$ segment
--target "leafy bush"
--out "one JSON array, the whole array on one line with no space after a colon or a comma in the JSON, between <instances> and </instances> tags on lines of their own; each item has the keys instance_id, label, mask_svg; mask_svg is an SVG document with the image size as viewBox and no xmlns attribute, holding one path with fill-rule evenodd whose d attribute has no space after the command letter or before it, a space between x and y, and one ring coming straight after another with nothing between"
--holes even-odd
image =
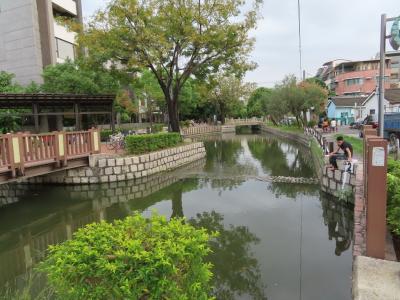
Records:
<instances>
[{"instance_id":1,"label":"leafy bush","mask_svg":"<svg viewBox=\"0 0 400 300\"><path fill-rule=\"evenodd\" d=\"M47 273L49 284L55 290L58 297L64 299L210 299L209 294L211 289L209 282L212 276L210 263L206 263L203 258L210 253L208 242L211 236L203 229L197 229L179 219L165 220L167 218L154 214L149 220L137 214L128 218L110 223L104 222L91 224L77 231L72 239L60 244L50 247L49 254L45 261L40 265L40 270Z\"/></svg>"},{"instance_id":2,"label":"leafy bush","mask_svg":"<svg viewBox=\"0 0 400 300\"><path fill-rule=\"evenodd\" d=\"M387 220L390 228L395 234L400 236L400 177L394 175L389 173L387 176L387 195L388 199L387 204ZM400 169L392 169L393 165L391 165L390 168L394 173L399 173ZM388 164L388 170L389 168L389 162Z\"/></svg>"},{"instance_id":3,"label":"leafy bush","mask_svg":"<svg viewBox=\"0 0 400 300\"><path fill-rule=\"evenodd\" d=\"M152 132L155 133L162 132L164 125L165 124L153 124L152 127Z\"/></svg>"},{"instance_id":4,"label":"leafy bush","mask_svg":"<svg viewBox=\"0 0 400 300\"><path fill-rule=\"evenodd\" d=\"M182 141L182 139L179 133L158 133L154 134L138 135L133 135L126 137L126 147L129 154L140 154L166 148L175 146Z\"/></svg>"},{"instance_id":5,"label":"leafy bush","mask_svg":"<svg viewBox=\"0 0 400 300\"><path fill-rule=\"evenodd\" d=\"M182 127L186 128L190 126L191 121L190 120L186 120L184 121L180 121L180 127Z\"/></svg>"},{"instance_id":6,"label":"leafy bush","mask_svg":"<svg viewBox=\"0 0 400 300\"><path fill-rule=\"evenodd\" d=\"M388 158L387 168L387 172L392 174L398 177L400 177L400 164L400 160L396 160ZM399 175L395 175L395 174L399 174Z\"/></svg>"},{"instance_id":7,"label":"leafy bush","mask_svg":"<svg viewBox=\"0 0 400 300\"><path fill-rule=\"evenodd\" d=\"M317 123L315 122L317 121L311 120L307 122L307 127L311 128L315 127Z\"/></svg>"},{"instance_id":8,"label":"leafy bush","mask_svg":"<svg viewBox=\"0 0 400 300\"><path fill-rule=\"evenodd\" d=\"M110 129L102 129L100 133L101 142L102 140L103 142L108 140L109 136L112 135L112 130Z\"/></svg>"}]
</instances>

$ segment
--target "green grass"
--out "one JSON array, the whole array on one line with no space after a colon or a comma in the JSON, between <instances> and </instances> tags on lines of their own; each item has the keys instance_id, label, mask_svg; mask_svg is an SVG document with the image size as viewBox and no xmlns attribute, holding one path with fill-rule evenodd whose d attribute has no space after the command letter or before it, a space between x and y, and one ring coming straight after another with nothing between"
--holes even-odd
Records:
<instances>
[{"instance_id":1,"label":"green grass","mask_svg":"<svg viewBox=\"0 0 400 300\"><path fill-rule=\"evenodd\" d=\"M273 124L273 123L269 121L265 123L267 124L266 125L272 128L278 129L286 132L299 133L303 133L303 128L296 125L290 125L292 126L286 125L280 125L278 126Z\"/></svg>"},{"instance_id":2,"label":"green grass","mask_svg":"<svg viewBox=\"0 0 400 300\"><path fill-rule=\"evenodd\" d=\"M363 140L360 138L355 137L346 135L337 134L336 133L335 138L339 136L343 136L344 140L350 143L353 147L353 149L354 153L360 156L362 156L364 147Z\"/></svg>"},{"instance_id":3,"label":"green grass","mask_svg":"<svg viewBox=\"0 0 400 300\"><path fill-rule=\"evenodd\" d=\"M324 156L322 152L322 150L318 143L314 138L313 140L312 138L310 147L312 155L318 160L319 164L321 167L324 166L325 162L324 161Z\"/></svg>"}]
</instances>

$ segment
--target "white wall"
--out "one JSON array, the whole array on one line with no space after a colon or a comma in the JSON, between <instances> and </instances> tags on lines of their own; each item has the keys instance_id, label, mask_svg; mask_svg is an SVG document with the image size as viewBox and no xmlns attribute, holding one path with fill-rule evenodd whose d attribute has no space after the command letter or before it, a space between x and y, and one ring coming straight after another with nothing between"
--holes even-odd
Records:
<instances>
[{"instance_id":1,"label":"white wall","mask_svg":"<svg viewBox=\"0 0 400 300\"><path fill-rule=\"evenodd\" d=\"M0 0L0 69L15 74L17 82L23 85L29 84L31 81L42 82L42 57L36 0Z\"/></svg>"},{"instance_id":2,"label":"white wall","mask_svg":"<svg viewBox=\"0 0 400 300\"><path fill-rule=\"evenodd\" d=\"M71 0L52 0L52 3L59 7L60 8L75 16L77 15L77 9L76 2Z\"/></svg>"}]
</instances>

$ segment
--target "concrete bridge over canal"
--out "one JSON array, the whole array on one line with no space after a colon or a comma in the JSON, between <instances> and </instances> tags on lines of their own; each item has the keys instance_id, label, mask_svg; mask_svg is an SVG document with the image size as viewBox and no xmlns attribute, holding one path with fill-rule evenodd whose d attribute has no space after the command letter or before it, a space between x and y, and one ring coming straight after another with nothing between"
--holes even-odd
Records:
<instances>
[{"instance_id":1,"label":"concrete bridge over canal","mask_svg":"<svg viewBox=\"0 0 400 300\"><path fill-rule=\"evenodd\" d=\"M234 133L237 126L260 126L264 124L264 119L260 118L250 118L248 119L226 119L224 125L201 125L184 128L181 129L182 136L187 137L191 136L208 134L217 133Z\"/></svg>"}]
</instances>

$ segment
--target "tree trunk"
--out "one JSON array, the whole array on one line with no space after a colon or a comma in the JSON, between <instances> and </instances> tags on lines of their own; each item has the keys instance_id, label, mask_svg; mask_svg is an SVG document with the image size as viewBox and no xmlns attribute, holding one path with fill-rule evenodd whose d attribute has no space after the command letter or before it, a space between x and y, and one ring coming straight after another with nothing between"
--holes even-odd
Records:
<instances>
[{"instance_id":1,"label":"tree trunk","mask_svg":"<svg viewBox=\"0 0 400 300\"><path fill-rule=\"evenodd\" d=\"M178 110L177 99L171 99L167 101L169 121L169 122L171 126L171 130L174 132L180 132L179 119L178 114Z\"/></svg>"},{"instance_id":2,"label":"tree trunk","mask_svg":"<svg viewBox=\"0 0 400 300\"><path fill-rule=\"evenodd\" d=\"M225 105L222 103L220 103L220 114L221 124L224 125L225 123Z\"/></svg>"}]
</instances>

